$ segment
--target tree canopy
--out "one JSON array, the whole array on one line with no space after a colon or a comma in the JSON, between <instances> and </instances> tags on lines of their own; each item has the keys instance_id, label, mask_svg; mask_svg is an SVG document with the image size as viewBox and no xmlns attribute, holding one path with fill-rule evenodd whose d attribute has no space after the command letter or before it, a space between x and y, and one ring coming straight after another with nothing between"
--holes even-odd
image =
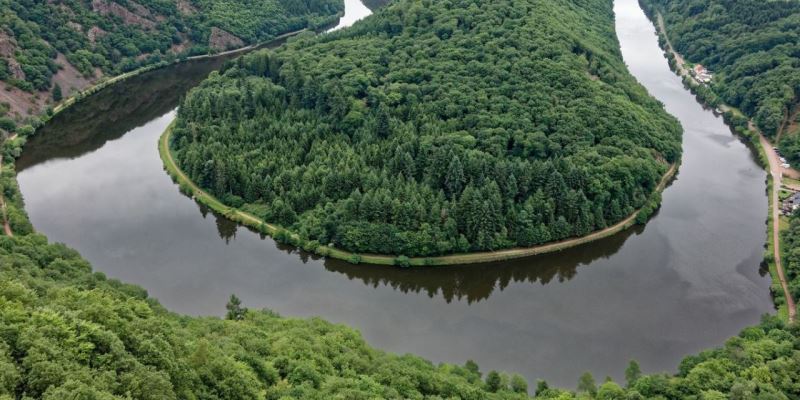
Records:
<instances>
[{"instance_id":1,"label":"tree canopy","mask_svg":"<svg viewBox=\"0 0 800 400\"><path fill-rule=\"evenodd\" d=\"M690 61L703 64L714 73L712 88L725 102L738 108L752 119L767 136L776 136L793 107L797 105L800 94L800 1L724 0L642 0L643 5L662 12L670 41L678 52ZM794 156L800 161L800 152Z\"/></svg>"},{"instance_id":2,"label":"tree canopy","mask_svg":"<svg viewBox=\"0 0 800 400\"><path fill-rule=\"evenodd\" d=\"M583 235L616 223L647 203L669 165L680 157L681 126L627 72L616 41L611 3L603 0L556 2L538 0L481 2L468 0L397 0L348 30L314 37L305 36L276 51L261 51L239 59L192 91L181 105L171 145L180 166L194 181L231 206L239 207L299 234L305 240L332 245L355 252L423 256L527 246Z\"/></svg>"},{"instance_id":3,"label":"tree canopy","mask_svg":"<svg viewBox=\"0 0 800 400\"><path fill-rule=\"evenodd\" d=\"M370 348L355 330L316 319L301 320L281 317L268 310L248 310L232 295L228 319L180 316L164 309L140 287L125 284L96 272L74 251L61 244L51 244L40 234L28 234L11 237L0 236L0 399L202 399L206 400L263 399L440 399L528 399L528 384L522 377L493 371L482 373L476 363L469 361L463 366L433 363L412 355L397 356ZM798 325L788 327L776 317L767 317L760 325L745 329L722 347L685 358L674 375L639 375L638 367L628 367L626 388L610 381L597 385L591 375L582 376L578 385L578 392L553 388L540 381L534 390L538 399L677 399L799 399L800 393L800 333Z\"/></svg>"},{"instance_id":4,"label":"tree canopy","mask_svg":"<svg viewBox=\"0 0 800 400\"><path fill-rule=\"evenodd\" d=\"M343 9L342 0L314 0L302 1L280 0L74 0L49 1L28 0L0 0L0 79L26 90L50 91L52 77L65 63L56 61L57 55L62 53L68 62L86 77L95 77L97 68L106 75L115 75L172 57L207 53L213 46L216 50L225 49L234 43L249 44L268 40L280 34L308 27L314 27L332 22ZM226 32L217 38L212 37L215 28ZM15 65L16 74L11 69L11 65Z\"/></svg>"}]
</instances>

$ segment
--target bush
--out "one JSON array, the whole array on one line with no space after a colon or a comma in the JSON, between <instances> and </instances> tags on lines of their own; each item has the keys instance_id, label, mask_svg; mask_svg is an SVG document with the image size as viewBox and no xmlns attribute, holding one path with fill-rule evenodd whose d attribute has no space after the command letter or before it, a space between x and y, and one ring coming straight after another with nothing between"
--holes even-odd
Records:
<instances>
[{"instance_id":1,"label":"bush","mask_svg":"<svg viewBox=\"0 0 800 400\"><path fill-rule=\"evenodd\" d=\"M401 255L394 260L394 265L399 266L405 268L410 267L411 263L411 261L408 256Z\"/></svg>"}]
</instances>

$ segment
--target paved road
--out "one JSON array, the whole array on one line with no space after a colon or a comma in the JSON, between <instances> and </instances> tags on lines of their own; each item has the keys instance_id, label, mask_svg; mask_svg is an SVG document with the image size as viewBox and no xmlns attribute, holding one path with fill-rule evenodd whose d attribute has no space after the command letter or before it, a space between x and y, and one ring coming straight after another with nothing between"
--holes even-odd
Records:
<instances>
[{"instance_id":1,"label":"paved road","mask_svg":"<svg viewBox=\"0 0 800 400\"><path fill-rule=\"evenodd\" d=\"M772 216L773 224L772 228L774 256L778 277L785 295L787 305L789 321L794 323L796 316L796 306L789 290L782 263L780 248L780 205L779 194L781 187L783 174L779 159L768 140L763 135L759 134L760 144L765 150L768 156L770 173L773 177L772 204Z\"/></svg>"},{"instance_id":2,"label":"paved road","mask_svg":"<svg viewBox=\"0 0 800 400\"><path fill-rule=\"evenodd\" d=\"M774 255L778 277L785 295L787 305L789 322L794 322L796 317L796 306L789 290L782 263L780 248L780 207L779 194L782 184L783 175L796 179L800 178L800 172L792 168L785 168L781 166L781 162L772 145L755 125L751 121L747 121L751 130L758 133L760 144L766 153L769 165L769 172L773 178L772 203L772 218L773 224L772 228ZM685 61L681 55L675 51L667 37L666 43L668 49L676 59L678 71L681 76L689 76L689 72L684 67ZM659 30L666 36L666 30L662 15L657 12L657 22ZM723 104L718 107L724 112L732 109L729 106Z\"/></svg>"}]
</instances>

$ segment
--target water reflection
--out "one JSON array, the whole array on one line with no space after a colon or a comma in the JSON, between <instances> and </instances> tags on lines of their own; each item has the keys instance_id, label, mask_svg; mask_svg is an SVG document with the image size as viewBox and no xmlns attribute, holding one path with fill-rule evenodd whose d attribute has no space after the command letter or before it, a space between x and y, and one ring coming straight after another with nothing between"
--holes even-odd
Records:
<instances>
[{"instance_id":1,"label":"water reflection","mask_svg":"<svg viewBox=\"0 0 800 400\"><path fill-rule=\"evenodd\" d=\"M76 158L99 149L106 143L113 140L166 114L177 107L181 98L192 88L196 86L212 72L220 69L227 62L244 53L234 53L229 55L210 58L205 58L179 63L168 67L146 72L113 85L79 102L66 111L57 115L30 138L22 155L17 160L16 165L18 172L52 159ZM274 49L285 43L288 39L284 38L265 43L258 48Z\"/></svg>"},{"instance_id":2,"label":"water reflection","mask_svg":"<svg viewBox=\"0 0 800 400\"><path fill-rule=\"evenodd\" d=\"M324 264L327 270L345 275L351 280L358 280L367 285L374 287L385 286L404 293L423 293L432 298L440 296L448 303L455 301L464 301L469 304L486 300L496 291L502 291L513 283L524 283L545 285L556 282L563 283L574 278L578 272L579 267L588 266L598 259L605 259L616 253L630 236L643 232L644 226L637 226L619 234L602 241L581 246L578 251L546 254L532 258L476 265L436 267L422 272L412 269L403 269L392 267L354 265L337 260L327 259Z\"/></svg>"},{"instance_id":3,"label":"water reflection","mask_svg":"<svg viewBox=\"0 0 800 400\"><path fill-rule=\"evenodd\" d=\"M645 372L674 371L682 356L719 344L773 308L768 295L769 279L759 274L767 206L763 170L754 163L748 149L732 137L719 118L699 106L667 67L656 42L655 31L634 0L617 0L617 22L622 52L634 75L678 117L685 128L683 165L675 182L663 193L663 208L648 224L598 242L559 253L491 265L406 270L347 264L318 258L275 242L216 216L183 194L164 172L155 144L173 117L178 99L194 78L208 73L208 68L190 64L143 75L58 117L26 146L18 178L34 226L55 241L62 241L80 251L97 269L112 277L142 286L170 310L193 315L221 315L230 293L236 293L250 308L268 307L286 316L318 316L359 329L370 344L391 352L420 354L432 360L461 363L474 358L484 370L499 369L523 373L529 380L544 379L555 385L573 386L578 376L587 370L599 377L610 375L619 379L630 358L639 360Z\"/></svg>"},{"instance_id":4,"label":"water reflection","mask_svg":"<svg viewBox=\"0 0 800 400\"><path fill-rule=\"evenodd\" d=\"M645 228L641 225L637 225L618 234L602 240L586 244L570 251L552 253L539 256L507 261L465 266L445 266L425 269L415 268L406 269L387 266L365 265L354 265L337 259L325 259L292 246L275 242L276 248L288 254L296 255L302 264L306 264L310 261L322 261L326 270L344 275L350 280L356 280L375 289L382 286L404 293L425 293L430 299L440 295L448 304L454 301L464 301L468 304L488 299L495 290L502 291L512 283L537 283L544 285L555 282L563 283L575 277L579 267L591 265L595 261L608 258L617 252L630 236L641 234ZM219 237L228 245L235 238L239 228L248 230L264 239L269 239L265 235L252 229L242 227L198 202L199 211L203 218L208 218L209 214L214 218Z\"/></svg>"}]
</instances>

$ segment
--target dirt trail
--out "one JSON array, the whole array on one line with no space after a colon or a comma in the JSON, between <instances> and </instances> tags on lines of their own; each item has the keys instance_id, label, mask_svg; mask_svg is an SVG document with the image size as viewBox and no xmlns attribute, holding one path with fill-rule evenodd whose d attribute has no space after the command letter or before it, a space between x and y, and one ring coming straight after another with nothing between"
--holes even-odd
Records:
<instances>
[{"instance_id":1,"label":"dirt trail","mask_svg":"<svg viewBox=\"0 0 800 400\"><path fill-rule=\"evenodd\" d=\"M768 141L763 135L760 135L760 141L768 155L770 172L773 178L772 203L772 228L774 257L776 265L777 274L785 296L787 305L789 322L794 322L796 317L796 306L789 290L782 263L780 247L780 203L779 194L782 182L782 175L781 168L776 156L772 150Z\"/></svg>"},{"instance_id":2,"label":"dirt trail","mask_svg":"<svg viewBox=\"0 0 800 400\"><path fill-rule=\"evenodd\" d=\"M664 21L661 13L657 13L657 20L659 27L660 32L662 32L666 42L668 49L675 59L680 75L685 76L690 76L689 71L685 67L686 62L685 61L681 54L675 51L667 35Z\"/></svg>"},{"instance_id":3,"label":"dirt trail","mask_svg":"<svg viewBox=\"0 0 800 400\"><path fill-rule=\"evenodd\" d=\"M778 277L786 299L789 321L794 323L796 316L796 306L788 287L782 263L780 248L780 207L779 194L782 184L783 175L796 179L800 176L800 172L792 168L784 168L772 145L769 141L752 121L748 120L748 128L757 133L762 147L767 157L769 172L773 178L772 203L772 228L774 255ZM657 22L659 31L667 38L666 43L667 49L676 59L678 71L681 76L690 76L688 71L684 68L685 61L681 55L675 51L667 37L665 25L661 13L657 13ZM723 112L732 111L731 107L723 103L718 108Z\"/></svg>"}]
</instances>

